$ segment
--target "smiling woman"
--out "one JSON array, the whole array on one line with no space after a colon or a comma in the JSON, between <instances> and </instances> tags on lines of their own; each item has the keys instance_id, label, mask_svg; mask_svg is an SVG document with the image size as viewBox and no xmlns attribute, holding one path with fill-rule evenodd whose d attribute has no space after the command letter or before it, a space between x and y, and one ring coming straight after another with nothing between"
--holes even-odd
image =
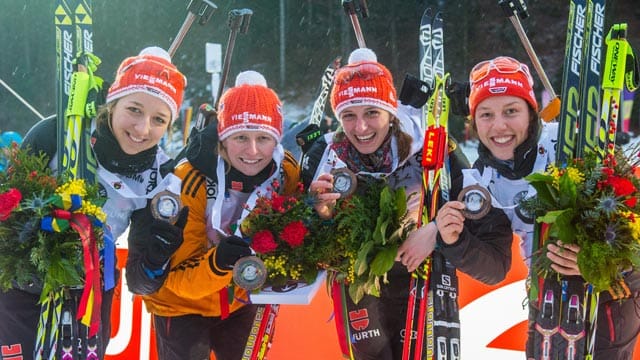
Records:
<instances>
[{"instance_id":1,"label":"smiling woman","mask_svg":"<svg viewBox=\"0 0 640 360\"><path fill-rule=\"evenodd\" d=\"M248 352L258 352L260 343L249 337L254 323L268 322L271 317L263 314L270 308L250 303L246 283L233 283L232 271L241 268L237 261L254 254L250 246L256 234L242 232L240 225L263 196L280 199L297 189L299 169L297 163L281 145L282 125L281 103L276 93L268 87L265 78L254 70L239 73L234 87L227 90L220 99L217 121L211 123L202 131L212 137L187 153L187 159L176 166L174 172L183 182L181 200L188 212L181 241L176 242L165 258L154 264L149 264L147 259L154 256L154 250L146 245L150 236L149 224L155 223L147 215L134 218L130 228L127 274L128 285L133 292L142 295L146 306L153 315L159 358L164 359L207 358L211 352L222 359L238 359ZM200 147L209 146L218 151Z\"/></svg>"}]
</instances>

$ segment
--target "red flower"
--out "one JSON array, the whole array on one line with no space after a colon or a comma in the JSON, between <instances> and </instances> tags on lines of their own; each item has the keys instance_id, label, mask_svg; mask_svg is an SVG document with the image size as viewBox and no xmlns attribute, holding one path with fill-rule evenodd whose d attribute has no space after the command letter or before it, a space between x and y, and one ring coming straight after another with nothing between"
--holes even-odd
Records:
<instances>
[{"instance_id":1,"label":"red flower","mask_svg":"<svg viewBox=\"0 0 640 360\"><path fill-rule=\"evenodd\" d=\"M22 198L22 195L18 189L12 188L7 191L7 192L0 194L0 221L6 221L9 217L11 213L19 204Z\"/></svg>"},{"instance_id":2,"label":"red flower","mask_svg":"<svg viewBox=\"0 0 640 360\"><path fill-rule=\"evenodd\" d=\"M293 248L297 247L303 244L304 238L308 232L308 230L301 221L295 221L286 225L283 230L280 234L280 237L286 242Z\"/></svg>"},{"instance_id":3,"label":"red flower","mask_svg":"<svg viewBox=\"0 0 640 360\"><path fill-rule=\"evenodd\" d=\"M252 240L251 247L258 253L262 254L271 252L275 250L278 246L275 240L273 234L267 230L263 230L258 232L254 235Z\"/></svg>"},{"instance_id":4,"label":"red flower","mask_svg":"<svg viewBox=\"0 0 640 360\"><path fill-rule=\"evenodd\" d=\"M272 196L271 200L271 204L272 208L275 212L284 213L285 211L284 205L286 198L275 193L273 193Z\"/></svg>"},{"instance_id":5,"label":"red flower","mask_svg":"<svg viewBox=\"0 0 640 360\"><path fill-rule=\"evenodd\" d=\"M614 192L617 197L626 197L634 194L638 191L632 182L628 179L616 176L610 176L605 180L603 182L604 184L613 188ZM637 203L637 197L633 196L628 199L624 201L626 205L630 207L634 207Z\"/></svg>"}]
</instances>

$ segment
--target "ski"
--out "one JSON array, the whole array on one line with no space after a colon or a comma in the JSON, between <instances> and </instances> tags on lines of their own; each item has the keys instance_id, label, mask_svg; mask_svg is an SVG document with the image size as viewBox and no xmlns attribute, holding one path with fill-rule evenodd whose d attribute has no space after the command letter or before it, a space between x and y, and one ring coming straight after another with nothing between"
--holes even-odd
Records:
<instances>
[{"instance_id":1,"label":"ski","mask_svg":"<svg viewBox=\"0 0 640 360\"><path fill-rule=\"evenodd\" d=\"M73 70L73 62L75 57L74 26L73 9L75 8L73 0L56 0L54 11L54 17L56 52L56 115L57 155L58 153L57 164L58 171L62 171L72 163L77 162L77 152L69 151L65 148L65 141L67 122L65 111L71 89L71 81ZM35 345L33 356L35 360L56 358L58 348L59 327L62 315L63 299L63 291L55 291L42 298ZM75 144L72 149L79 150L80 144Z\"/></svg>"},{"instance_id":2,"label":"ski","mask_svg":"<svg viewBox=\"0 0 640 360\"><path fill-rule=\"evenodd\" d=\"M98 165L91 147L91 122L97 111L98 94L102 87L102 79L94 75L101 60L93 54L93 41L91 0L57 0L54 12L54 21L56 29L57 99L57 152L58 156L57 171L73 178L95 182ZM99 274L88 274L91 279L89 288L81 289L66 289L58 291L43 302L39 324L36 349L34 353L36 358L87 359L98 359L101 339L97 336L100 321L97 317L101 304L101 288ZM92 303L87 308L78 309L81 295ZM92 261L98 262L97 249L92 248L87 250L93 253Z\"/></svg>"},{"instance_id":3,"label":"ski","mask_svg":"<svg viewBox=\"0 0 640 360\"><path fill-rule=\"evenodd\" d=\"M460 329L457 300L458 290L456 269L436 250L412 276L406 316L402 359L444 359L460 359ZM448 164L448 117L450 105L447 90L450 80L449 74L444 71L443 24L442 16L437 12L433 17L431 10L427 9L422 16L419 39L420 55L420 80L429 87L431 91L429 99L423 108L423 116L426 128L422 158L423 171L422 213L419 219L419 226L426 224L434 219L440 204L449 199L450 182Z\"/></svg>"},{"instance_id":4,"label":"ski","mask_svg":"<svg viewBox=\"0 0 640 360\"><path fill-rule=\"evenodd\" d=\"M580 73L579 112L576 156L581 159L588 152L598 152L598 127L600 114L601 96L601 63L604 41L605 0L588 0L587 4L584 35L582 68Z\"/></svg>"},{"instance_id":5,"label":"ski","mask_svg":"<svg viewBox=\"0 0 640 360\"><path fill-rule=\"evenodd\" d=\"M54 16L56 35L56 93L57 139L64 139L66 134L67 126L67 121L65 114L71 87L71 79L73 71L73 62L75 58L74 23L72 9L73 5L71 0L57 0L54 12ZM65 149L65 142L59 141L57 147L58 161L57 165L59 170L64 169L68 167L77 160L76 153L72 154Z\"/></svg>"},{"instance_id":6,"label":"ski","mask_svg":"<svg viewBox=\"0 0 640 360\"><path fill-rule=\"evenodd\" d=\"M559 124L559 130L557 160L560 165L565 164L570 159L583 156L586 151L595 151L597 147L600 98L600 75L605 7L605 0L572 0L570 4L563 72L561 110Z\"/></svg>"},{"instance_id":7,"label":"ski","mask_svg":"<svg viewBox=\"0 0 640 360\"><path fill-rule=\"evenodd\" d=\"M267 304L258 306L257 310L245 348L242 358L242 360L260 360L265 359L272 342L275 328L275 322L279 309L279 304Z\"/></svg>"},{"instance_id":8,"label":"ski","mask_svg":"<svg viewBox=\"0 0 640 360\"><path fill-rule=\"evenodd\" d=\"M600 77L604 19L604 0L574 0L570 3L562 87L562 95L556 161L559 166L565 165L573 159L582 157L588 152L597 151L600 98ZM589 330L594 324L587 319L587 314L594 314L597 306L590 306L592 297L591 287L584 283L580 277L572 276L538 278L532 271L532 282L537 284L538 293L532 292L531 297L539 309L535 319L533 338L533 351L535 359L554 359L558 358L581 359L589 355L588 344L593 335ZM535 235L538 240L536 250L543 247L549 233L543 224L536 224Z\"/></svg>"},{"instance_id":9,"label":"ski","mask_svg":"<svg viewBox=\"0 0 640 360\"><path fill-rule=\"evenodd\" d=\"M602 160L614 151L617 111L625 77L625 58L629 49L623 45L627 26L614 25L606 39L607 47L605 63L603 67L605 0L573 0L570 5L563 75L561 114L559 123L558 144L556 159L558 166L562 166L573 160L582 158L590 152ZM597 312L599 295L593 292L592 287L579 276L551 276L540 278L532 271L532 291L529 298L537 305L538 312L535 317L533 341L533 354L536 359L575 359L592 358L594 349ZM536 224L534 237L538 240L534 250L541 249L548 237L547 224Z\"/></svg>"},{"instance_id":10,"label":"ski","mask_svg":"<svg viewBox=\"0 0 640 360\"><path fill-rule=\"evenodd\" d=\"M303 159L304 155L310 148L314 141L322 135L319 126L324 116L326 104L332 85L335 72L341 66L341 57L339 56L328 64L323 73L317 96L313 106L311 114L309 118L308 125L298 133L296 135L296 142L301 148L300 162Z\"/></svg>"}]
</instances>

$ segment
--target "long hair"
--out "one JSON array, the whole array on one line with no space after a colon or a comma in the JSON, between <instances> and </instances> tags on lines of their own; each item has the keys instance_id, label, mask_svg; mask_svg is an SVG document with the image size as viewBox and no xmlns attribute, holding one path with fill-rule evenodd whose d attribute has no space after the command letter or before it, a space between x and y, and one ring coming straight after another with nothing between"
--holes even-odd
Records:
<instances>
[{"instance_id":1,"label":"long hair","mask_svg":"<svg viewBox=\"0 0 640 360\"><path fill-rule=\"evenodd\" d=\"M105 124L113 132L112 125L112 116L113 110L115 106L119 100L115 100L100 107L96 116L96 126L99 127Z\"/></svg>"}]
</instances>

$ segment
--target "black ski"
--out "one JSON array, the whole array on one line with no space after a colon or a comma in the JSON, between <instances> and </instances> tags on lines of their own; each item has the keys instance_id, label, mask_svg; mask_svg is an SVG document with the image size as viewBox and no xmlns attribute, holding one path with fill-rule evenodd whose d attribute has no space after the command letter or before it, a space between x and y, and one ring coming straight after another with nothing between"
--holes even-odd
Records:
<instances>
[{"instance_id":1,"label":"black ski","mask_svg":"<svg viewBox=\"0 0 640 360\"><path fill-rule=\"evenodd\" d=\"M325 114L326 101L327 101L332 85L335 72L341 66L341 57L337 56L326 68L322 75L321 82L318 90L318 94L314 103L310 117L308 121L308 125L297 134L296 135L296 143L301 147L301 153L300 160L303 159L304 155L310 148L314 141L322 135L319 126Z\"/></svg>"},{"instance_id":2,"label":"black ski","mask_svg":"<svg viewBox=\"0 0 640 360\"><path fill-rule=\"evenodd\" d=\"M572 0L570 6L563 73L561 110L559 124L556 163L561 167L576 158L582 158L589 152L601 153L598 143L601 99L600 99L602 59L604 39L603 34L605 6L605 0ZM593 348L597 294L592 293L592 287L587 284L578 276L550 276L540 279L532 270L532 292L529 297L538 311L535 319L532 348L535 359L584 359L592 354ZM534 254L543 246L547 236L547 229L545 224L536 224L534 235Z\"/></svg>"}]
</instances>

